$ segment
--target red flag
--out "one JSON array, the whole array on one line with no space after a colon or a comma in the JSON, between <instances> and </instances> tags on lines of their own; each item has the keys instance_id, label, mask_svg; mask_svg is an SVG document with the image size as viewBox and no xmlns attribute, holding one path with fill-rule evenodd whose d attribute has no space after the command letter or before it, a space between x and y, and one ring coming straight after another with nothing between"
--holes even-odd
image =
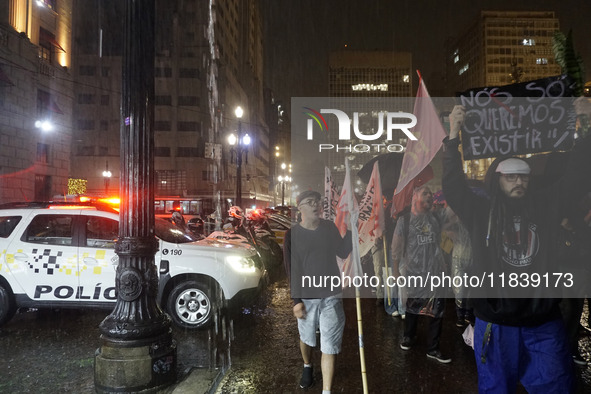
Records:
<instances>
[{"instance_id":1,"label":"red flag","mask_svg":"<svg viewBox=\"0 0 591 394\"><path fill-rule=\"evenodd\" d=\"M360 204L359 213L359 252L360 256L364 256L368 252L375 243L376 239L381 237L385 227L385 223L381 185L378 162L375 161L372 173L364 195Z\"/></svg>"},{"instance_id":2,"label":"red flag","mask_svg":"<svg viewBox=\"0 0 591 394\"><path fill-rule=\"evenodd\" d=\"M394 200L391 209L391 215L394 216L399 213L408 205L409 205L412 199L412 194L415 189L426 183L434 177L432 166L428 165L403 189L401 193L394 195Z\"/></svg>"},{"instance_id":3,"label":"red flag","mask_svg":"<svg viewBox=\"0 0 591 394\"><path fill-rule=\"evenodd\" d=\"M442 146L442 142L446 135L429 94L419 72L419 86L413 112L417 119L417 123L411 132L418 138L414 141L409 139L406 148L401 167L400 175L396 189L394 193L393 210L396 213L401 212L404 207L410 204L413 188L420 186L412 181L421 174L423 179L422 184L433 178L432 169L430 173L422 174L428 165Z\"/></svg>"}]
</instances>

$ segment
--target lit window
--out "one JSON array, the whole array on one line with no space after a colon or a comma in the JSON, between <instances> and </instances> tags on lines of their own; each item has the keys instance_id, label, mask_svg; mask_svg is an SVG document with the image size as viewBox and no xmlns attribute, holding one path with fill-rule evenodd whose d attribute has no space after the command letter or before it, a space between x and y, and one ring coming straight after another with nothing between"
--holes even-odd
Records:
<instances>
[{"instance_id":1,"label":"lit window","mask_svg":"<svg viewBox=\"0 0 591 394\"><path fill-rule=\"evenodd\" d=\"M371 84L355 84L357 85L352 85L352 90L355 91L367 90L368 91L388 91L388 84L377 84L379 85Z\"/></svg>"},{"instance_id":2,"label":"lit window","mask_svg":"<svg viewBox=\"0 0 591 394\"><path fill-rule=\"evenodd\" d=\"M458 74L461 75L469 69L469 64L466 64L459 70Z\"/></svg>"},{"instance_id":3,"label":"lit window","mask_svg":"<svg viewBox=\"0 0 591 394\"><path fill-rule=\"evenodd\" d=\"M410 81L410 76L407 74L403 75L403 79L402 77L404 83L409 83Z\"/></svg>"},{"instance_id":4,"label":"lit window","mask_svg":"<svg viewBox=\"0 0 591 394\"><path fill-rule=\"evenodd\" d=\"M530 38L524 38L522 42L523 45L526 46L534 46L535 44L535 40Z\"/></svg>"},{"instance_id":5,"label":"lit window","mask_svg":"<svg viewBox=\"0 0 591 394\"><path fill-rule=\"evenodd\" d=\"M537 58L536 60L536 64L541 65L547 65L548 63L548 59L546 58Z\"/></svg>"},{"instance_id":6,"label":"lit window","mask_svg":"<svg viewBox=\"0 0 591 394\"><path fill-rule=\"evenodd\" d=\"M459 62L460 58L459 60L459 56L457 53L454 57L454 64L458 62Z\"/></svg>"}]
</instances>

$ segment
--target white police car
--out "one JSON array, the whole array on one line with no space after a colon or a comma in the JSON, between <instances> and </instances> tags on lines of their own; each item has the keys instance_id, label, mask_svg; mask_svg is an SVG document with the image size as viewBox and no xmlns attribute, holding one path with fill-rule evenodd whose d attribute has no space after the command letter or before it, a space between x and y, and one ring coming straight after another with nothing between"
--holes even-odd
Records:
<instances>
[{"instance_id":1,"label":"white police car","mask_svg":"<svg viewBox=\"0 0 591 394\"><path fill-rule=\"evenodd\" d=\"M19 308L62 308L113 307L116 300L115 277L118 258L114 250L118 229L119 214L110 208L98 205L86 205L66 203L13 203L0 205L0 325L8 322ZM266 279L266 273L254 249L212 240L198 240L167 221L156 218L155 229L160 247L154 258L159 274L158 302L170 315L174 323L184 328L199 328L212 322L216 306L238 304L256 295Z\"/></svg>"}]
</instances>

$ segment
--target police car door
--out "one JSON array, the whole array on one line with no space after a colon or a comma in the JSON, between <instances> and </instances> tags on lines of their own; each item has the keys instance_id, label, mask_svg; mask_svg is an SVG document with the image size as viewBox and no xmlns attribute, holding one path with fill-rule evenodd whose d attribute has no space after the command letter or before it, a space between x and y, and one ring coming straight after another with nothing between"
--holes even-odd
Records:
<instances>
[{"instance_id":1,"label":"police car door","mask_svg":"<svg viewBox=\"0 0 591 394\"><path fill-rule=\"evenodd\" d=\"M73 211L61 210L52 211L44 210L34 215L20 237L16 236L7 249L7 259L14 259L13 274L28 298L34 301L37 305L45 303L50 304L57 304L75 299L78 283L78 248L75 237L75 226L77 215Z\"/></svg>"},{"instance_id":2,"label":"police car door","mask_svg":"<svg viewBox=\"0 0 591 394\"><path fill-rule=\"evenodd\" d=\"M118 257L115 252L115 245L118 235L118 220L101 211L79 217L81 221L79 268L80 299L88 303L116 302L115 280Z\"/></svg>"}]
</instances>

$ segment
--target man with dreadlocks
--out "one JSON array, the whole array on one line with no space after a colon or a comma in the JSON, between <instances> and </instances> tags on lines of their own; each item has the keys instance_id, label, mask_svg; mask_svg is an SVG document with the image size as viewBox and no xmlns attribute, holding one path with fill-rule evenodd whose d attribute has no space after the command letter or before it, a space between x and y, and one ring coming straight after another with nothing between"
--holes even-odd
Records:
<instances>
[{"instance_id":1,"label":"man with dreadlocks","mask_svg":"<svg viewBox=\"0 0 591 394\"><path fill-rule=\"evenodd\" d=\"M530 168L526 161L516 158L499 158L491 164L485 179L489 197L475 195L466 184L459 151L459 132L465 116L465 109L457 105L450 115L450 135L446 138L443 165L443 190L448 203L470 232L473 251L472 275L494 274L497 279L501 273L507 274L560 272L562 262L556 258L553 242L565 208L583 194L591 176L591 137L578 140L571 154L569 166L559 183L548 190L532 193L530 186ZM574 381L571 355L567 346L557 298L548 298L548 289L539 288L526 293L503 287L498 282L486 289L486 293L479 293L474 288L471 301L476 319L474 338L474 346L478 372L479 392L515 392L519 380L529 392L565 393L574 391ZM574 102L577 113L591 113L591 106L586 100Z\"/></svg>"}]
</instances>

